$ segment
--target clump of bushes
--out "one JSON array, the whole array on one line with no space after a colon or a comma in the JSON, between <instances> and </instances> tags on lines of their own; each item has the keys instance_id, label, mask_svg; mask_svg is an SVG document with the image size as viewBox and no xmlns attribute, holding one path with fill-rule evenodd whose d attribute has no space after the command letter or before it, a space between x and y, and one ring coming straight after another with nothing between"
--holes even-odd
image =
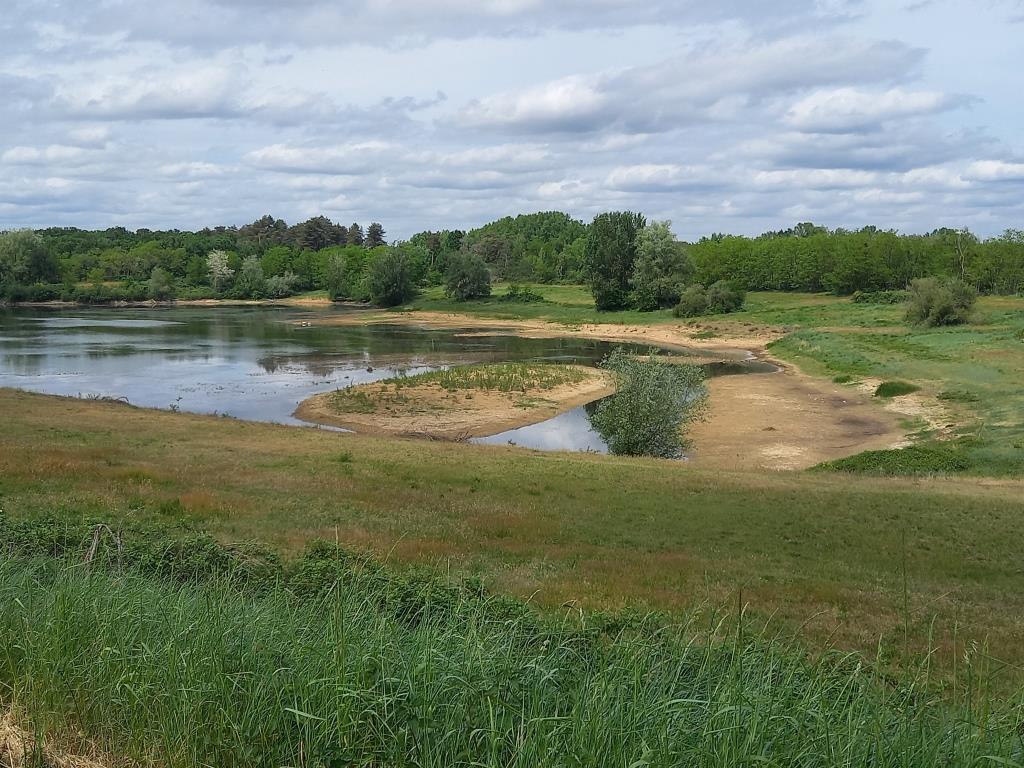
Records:
<instances>
[{"instance_id":1,"label":"clump of bushes","mask_svg":"<svg viewBox=\"0 0 1024 768\"><path fill-rule=\"evenodd\" d=\"M11 284L0 287L0 299L14 303L23 302L43 302L60 300L65 289L62 284L35 283L29 285Z\"/></svg>"},{"instance_id":2,"label":"clump of bushes","mask_svg":"<svg viewBox=\"0 0 1024 768\"><path fill-rule=\"evenodd\" d=\"M973 463L956 443L942 443L936 442L910 446L905 448L869 451L818 465L814 469L821 471L839 471L851 473L896 476L944 474L962 473L972 469Z\"/></svg>"},{"instance_id":3,"label":"clump of bushes","mask_svg":"<svg viewBox=\"0 0 1024 768\"><path fill-rule=\"evenodd\" d=\"M875 396L882 398L891 398L910 394L914 392L919 391L920 387L903 381L887 381L881 383L876 389Z\"/></svg>"},{"instance_id":4,"label":"clump of bushes","mask_svg":"<svg viewBox=\"0 0 1024 768\"><path fill-rule=\"evenodd\" d=\"M975 289L957 278L923 278L912 281L910 289L910 298L906 316L908 321L914 324L929 327L950 326L969 322L977 296Z\"/></svg>"},{"instance_id":5,"label":"clump of bushes","mask_svg":"<svg viewBox=\"0 0 1024 768\"><path fill-rule=\"evenodd\" d=\"M514 283L510 285L505 294L500 297L500 300L512 303L541 303L546 301L542 295L534 291L529 287Z\"/></svg>"},{"instance_id":6,"label":"clump of bushes","mask_svg":"<svg viewBox=\"0 0 1024 768\"><path fill-rule=\"evenodd\" d=\"M613 454L667 458L679 458L687 446L684 428L702 414L707 402L704 369L700 366L674 364L660 361L653 355L643 360L620 349L616 349L601 365L612 372L616 382L616 393L600 402L590 419L593 427L605 440Z\"/></svg>"},{"instance_id":7,"label":"clump of bushes","mask_svg":"<svg viewBox=\"0 0 1024 768\"><path fill-rule=\"evenodd\" d=\"M863 304L886 305L891 305L903 303L909 300L911 295L909 291L893 290L881 290L879 291L856 291L852 294L851 299L853 303Z\"/></svg>"},{"instance_id":8,"label":"clump of bushes","mask_svg":"<svg viewBox=\"0 0 1024 768\"><path fill-rule=\"evenodd\" d=\"M266 279L264 289L267 298L275 299L288 297L294 293L299 280L295 274L287 270L284 274L272 276Z\"/></svg>"},{"instance_id":9,"label":"clump of bushes","mask_svg":"<svg viewBox=\"0 0 1024 768\"><path fill-rule=\"evenodd\" d=\"M166 301L174 298L175 290L173 279L170 273L160 267L154 267L150 278L147 282L147 286L149 297L157 301Z\"/></svg>"},{"instance_id":10,"label":"clump of bushes","mask_svg":"<svg viewBox=\"0 0 1024 768\"><path fill-rule=\"evenodd\" d=\"M367 292L372 303L384 307L391 307L400 305L409 301L415 296L416 292L411 266L404 253L397 249L391 249L373 260L370 264L366 280Z\"/></svg>"},{"instance_id":11,"label":"clump of bushes","mask_svg":"<svg viewBox=\"0 0 1024 768\"><path fill-rule=\"evenodd\" d=\"M468 251L464 251L455 254L451 257L446 274L445 293L448 297L458 301L464 301L487 297L491 295L491 277L489 269L483 259L475 253Z\"/></svg>"},{"instance_id":12,"label":"clump of bushes","mask_svg":"<svg viewBox=\"0 0 1024 768\"><path fill-rule=\"evenodd\" d=\"M673 316L678 317L693 317L710 314L725 314L738 311L743 308L745 301L745 292L734 287L724 280L720 280L706 288L702 285L696 284L689 286L682 292L679 302L673 310Z\"/></svg>"}]
</instances>

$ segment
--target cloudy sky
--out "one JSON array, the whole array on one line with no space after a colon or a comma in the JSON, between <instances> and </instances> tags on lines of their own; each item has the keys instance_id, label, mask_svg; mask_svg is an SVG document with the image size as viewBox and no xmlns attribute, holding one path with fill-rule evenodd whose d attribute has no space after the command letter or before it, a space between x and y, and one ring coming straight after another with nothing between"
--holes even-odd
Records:
<instances>
[{"instance_id":1,"label":"cloudy sky","mask_svg":"<svg viewBox=\"0 0 1024 768\"><path fill-rule=\"evenodd\" d=\"M342 222L381 220L393 239L427 228L467 228L507 214L557 209L588 219L601 210L629 208L672 220L677 234L689 238L717 231L755 233L807 220L838 227L877 224L909 232L964 225L987 235L1024 224L1024 0L492 0L4 0L0 34L0 228L57 225L197 228L217 224L244 224L268 212L292 222L320 213Z\"/></svg>"}]
</instances>

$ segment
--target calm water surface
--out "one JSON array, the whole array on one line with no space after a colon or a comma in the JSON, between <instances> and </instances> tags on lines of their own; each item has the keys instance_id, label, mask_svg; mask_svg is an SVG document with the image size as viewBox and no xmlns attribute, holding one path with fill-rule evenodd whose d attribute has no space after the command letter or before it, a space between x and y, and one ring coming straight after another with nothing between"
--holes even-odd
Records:
<instances>
[{"instance_id":1,"label":"calm water surface","mask_svg":"<svg viewBox=\"0 0 1024 768\"><path fill-rule=\"evenodd\" d=\"M314 394L340 387L468 363L510 361L535 361L596 363L618 345L644 352L648 347L572 338L528 339L499 334L479 336L470 323L463 329L440 329L411 324L330 325L331 319L360 310L251 307L180 307L133 309L0 309L0 386L69 396L123 398L134 405L290 424L304 424L291 416L298 403ZM585 408L577 408L541 424L479 440L546 449L606 451L604 442L590 429ZM739 359L716 372L749 373L751 364Z\"/></svg>"}]
</instances>

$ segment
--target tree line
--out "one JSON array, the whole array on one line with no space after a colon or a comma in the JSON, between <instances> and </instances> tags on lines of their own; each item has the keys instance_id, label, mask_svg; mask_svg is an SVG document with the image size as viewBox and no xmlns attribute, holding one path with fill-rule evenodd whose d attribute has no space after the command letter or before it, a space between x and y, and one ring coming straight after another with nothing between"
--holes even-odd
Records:
<instances>
[{"instance_id":1,"label":"tree line","mask_svg":"<svg viewBox=\"0 0 1024 768\"><path fill-rule=\"evenodd\" d=\"M221 297L238 298L277 298L304 291L325 290L331 298L401 304L424 285L445 285L453 299L470 299L489 295L491 279L522 283L588 283L600 310L677 308L677 314L699 314L701 307L732 307L745 290L826 291L842 295L906 289L916 278L956 278L982 293L1010 294L1024 292L1024 231L1012 230L985 240L965 230L940 229L924 235L907 235L870 226L859 230L829 229L808 223L755 237L715 234L690 244L677 240L668 221L649 221L637 212L600 213L589 225L562 212L544 212L503 218L472 230L424 231L402 242L388 243L381 223L342 225L321 216L293 225L269 215L245 226L208 228L199 231L53 228L0 233L0 296L12 300L68 299L86 301Z\"/></svg>"}]
</instances>

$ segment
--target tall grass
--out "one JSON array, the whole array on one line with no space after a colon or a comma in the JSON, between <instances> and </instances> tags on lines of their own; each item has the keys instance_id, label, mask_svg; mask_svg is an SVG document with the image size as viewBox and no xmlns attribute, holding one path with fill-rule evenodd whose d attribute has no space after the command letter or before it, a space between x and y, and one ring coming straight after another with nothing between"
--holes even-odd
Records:
<instances>
[{"instance_id":1,"label":"tall grass","mask_svg":"<svg viewBox=\"0 0 1024 768\"><path fill-rule=\"evenodd\" d=\"M447 390L478 390L508 392L525 392L533 390L548 390L562 385L579 383L586 378L586 373L577 367L554 364L528 363L502 363L462 366L395 379L391 382L398 388L435 384Z\"/></svg>"},{"instance_id":2,"label":"tall grass","mask_svg":"<svg viewBox=\"0 0 1024 768\"><path fill-rule=\"evenodd\" d=\"M225 575L181 581L149 572L109 569L61 560L17 559L0 564L0 695L24 708L41 732L80 729L105 749L146 764L169 766L733 766L746 765L853 766L1020 765L1022 704L998 703L984 690L960 691L953 703L933 691L925 665L900 684L879 679L854 655L828 655L812 661L787 644L747 629L743 621L730 637L642 620L611 636L572 622L549 624L509 601L489 599L466 589L417 587L321 545L291 570L247 586Z\"/></svg>"}]
</instances>

